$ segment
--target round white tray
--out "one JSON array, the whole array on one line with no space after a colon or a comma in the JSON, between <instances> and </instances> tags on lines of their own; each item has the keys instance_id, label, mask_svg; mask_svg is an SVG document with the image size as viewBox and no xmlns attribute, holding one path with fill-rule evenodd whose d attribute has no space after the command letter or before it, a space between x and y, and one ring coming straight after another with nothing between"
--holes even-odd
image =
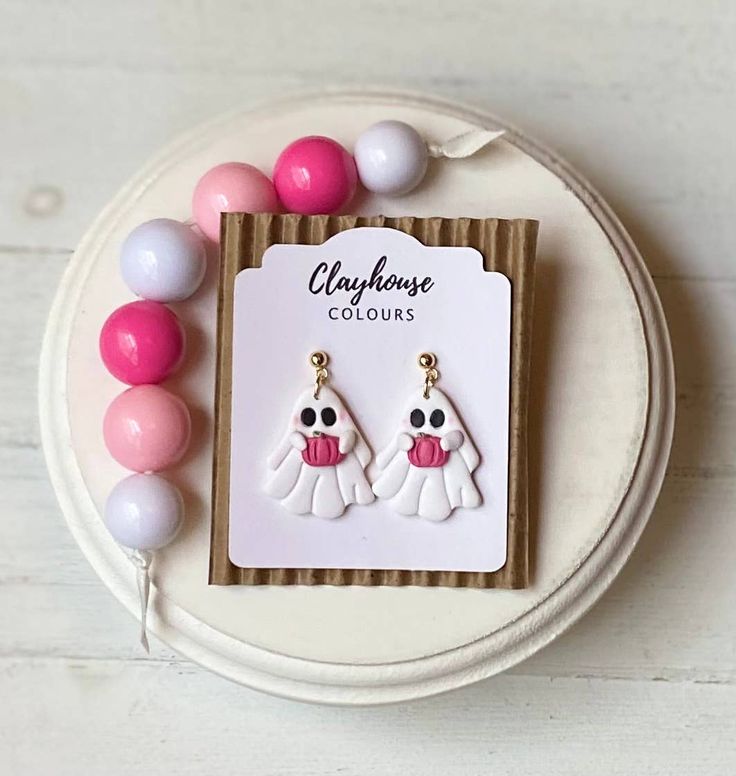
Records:
<instances>
[{"instance_id":1,"label":"round white tray","mask_svg":"<svg viewBox=\"0 0 736 776\"><path fill-rule=\"evenodd\" d=\"M471 160L435 162L425 183L412 195L393 200L364 196L351 209L364 214L529 217L541 220L534 322L530 432L532 586L523 591L403 588L211 587L207 585L216 270L214 263L201 292L176 308L189 330L189 355L184 370L171 385L194 409L195 438L191 454L173 474L188 498L187 524L179 539L156 558L150 630L173 648L210 669L249 686L295 699L344 704L371 704L417 698L478 681L521 661L557 636L598 599L628 558L649 516L664 474L673 428L674 388L670 345L660 304L642 261L621 225L595 192L555 156L511 128L505 137ZM125 473L106 453L99 430L106 405L123 387L106 374L96 354L101 323L116 306L132 298L117 274L117 256L121 241L136 224L153 217L189 218L190 195L197 178L213 164L233 160L250 161L268 172L280 149L301 134L328 134L351 146L361 129L382 118L405 119L432 140L442 140L475 126L505 127L498 119L468 108L416 95L342 92L285 101L219 119L173 143L125 187L97 219L78 248L59 288L47 327L40 372L40 408L43 442L53 483L72 532L98 574L132 614L139 613L134 566L106 532L99 513L107 492Z\"/></svg>"}]
</instances>

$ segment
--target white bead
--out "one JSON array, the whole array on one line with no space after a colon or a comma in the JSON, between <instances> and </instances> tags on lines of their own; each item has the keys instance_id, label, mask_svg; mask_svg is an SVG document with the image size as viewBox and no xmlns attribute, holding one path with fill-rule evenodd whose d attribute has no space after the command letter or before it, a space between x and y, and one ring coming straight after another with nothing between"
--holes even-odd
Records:
<instances>
[{"instance_id":1,"label":"white bead","mask_svg":"<svg viewBox=\"0 0 736 776\"><path fill-rule=\"evenodd\" d=\"M124 479L113 488L106 502L104 521L114 539L120 544L132 549L141 550L155 550L169 544L177 534L183 518L183 499L178 489L164 478L154 474L135 474Z\"/></svg>"},{"instance_id":2,"label":"white bead","mask_svg":"<svg viewBox=\"0 0 736 776\"><path fill-rule=\"evenodd\" d=\"M122 245L120 259L121 275L131 291L145 299L164 303L184 300L193 294L202 282L206 268L206 253L203 240L187 224L167 218L159 218L141 224L132 231Z\"/></svg>"},{"instance_id":3,"label":"white bead","mask_svg":"<svg viewBox=\"0 0 736 776\"><path fill-rule=\"evenodd\" d=\"M388 120L375 124L362 133L355 144L354 157L360 180L364 187L374 193L394 195L406 194L417 186L424 177L427 168L428 154L426 143L414 128L402 121Z\"/></svg>"}]
</instances>

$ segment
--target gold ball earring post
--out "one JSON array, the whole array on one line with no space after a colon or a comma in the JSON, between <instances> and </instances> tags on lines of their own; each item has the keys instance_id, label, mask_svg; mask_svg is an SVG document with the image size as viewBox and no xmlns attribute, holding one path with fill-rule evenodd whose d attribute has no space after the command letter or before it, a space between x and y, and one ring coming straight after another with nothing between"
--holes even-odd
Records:
<instances>
[{"instance_id":1,"label":"gold ball earring post","mask_svg":"<svg viewBox=\"0 0 736 776\"><path fill-rule=\"evenodd\" d=\"M323 384L327 382L328 378L328 372L326 367L329 361L328 355L322 351L315 351L310 356L310 363L316 369L315 383L315 387L313 395L315 400L319 398L320 390Z\"/></svg>"}]
</instances>

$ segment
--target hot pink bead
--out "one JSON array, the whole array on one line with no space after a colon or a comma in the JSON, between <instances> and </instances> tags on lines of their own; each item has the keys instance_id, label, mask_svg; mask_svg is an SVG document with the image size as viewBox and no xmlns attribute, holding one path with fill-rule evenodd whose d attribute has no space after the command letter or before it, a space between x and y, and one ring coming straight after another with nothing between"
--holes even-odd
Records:
<instances>
[{"instance_id":1,"label":"hot pink bead","mask_svg":"<svg viewBox=\"0 0 736 776\"><path fill-rule=\"evenodd\" d=\"M112 457L124 467L137 472L151 472L164 470L178 462L186 451L190 439L191 425L189 411L181 399L163 388L155 385L142 385L128 389L113 400L104 416L103 431L105 443Z\"/></svg>"},{"instance_id":2,"label":"hot pink bead","mask_svg":"<svg viewBox=\"0 0 736 776\"><path fill-rule=\"evenodd\" d=\"M354 196L358 180L355 163L351 155L337 142L327 137L311 136L294 141L279 155L274 169L273 178L277 193L287 211L303 214L330 214L342 210Z\"/></svg>"},{"instance_id":3,"label":"hot pink bead","mask_svg":"<svg viewBox=\"0 0 736 776\"><path fill-rule=\"evenodd\" d=\"M176 315L166 305L151 301L137 301L121 306L109 316L102 328L99 341L100 354L105 365L112 375L123 382L133 385L137 385L161 382L177 369L183 359L185 344L184 331Z\"/></svg>"},{"instance_id":4,"label":"hot pink bead","mask_svg":"<svg viewBox=\"0 0 736 776\"><path fill-rule=\"evenodd\" d=\"M220 215L224 212L278 212L280 208L273 184L261 171L249 164L231 162L216 166L210 170L200 179L195 188L192 203L192 211L195 222L204 235L214 242L220 242Z\"/></svg>"}]
</instances>

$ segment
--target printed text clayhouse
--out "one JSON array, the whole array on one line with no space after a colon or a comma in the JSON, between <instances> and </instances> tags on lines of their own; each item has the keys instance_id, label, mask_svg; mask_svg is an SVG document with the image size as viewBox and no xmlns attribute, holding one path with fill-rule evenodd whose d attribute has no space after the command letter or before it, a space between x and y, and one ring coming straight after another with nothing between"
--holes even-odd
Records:
<instances>
[{"instance_id":1,"label":"printed text clayhouse","mask_svg":"<svg viewBox=\"0 0 736 776\"><path fill-rule=\"evenodd\" d=\"M370 290L381 292L399 291L404 292L410 297L415 297L419 293L426 293L435 285L431 277L427 276L420 278L416 276L404 277L393 274L383 275L387 262L387 256L382 256L376 263L369 278L353 277L341 273L342 263L339 259L334 261L331 266L325 261L320 262L312 273L309 282L309 289L312 294L319 294L323 293L330 296L337 292L353 292L349 300L351 305L357 306L360 302L365 291Z\"/></svg>"}]
</instances>

